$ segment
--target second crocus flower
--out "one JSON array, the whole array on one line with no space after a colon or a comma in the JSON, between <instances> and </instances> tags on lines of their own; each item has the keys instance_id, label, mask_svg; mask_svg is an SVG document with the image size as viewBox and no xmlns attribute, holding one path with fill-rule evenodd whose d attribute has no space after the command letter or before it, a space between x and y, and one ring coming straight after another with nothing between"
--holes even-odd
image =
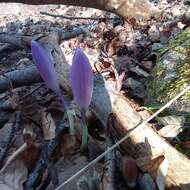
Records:
<instances>
[{"instance_id":1,"label":"second crocus flower","mask_svg":"<svg viewBox=\"0 0 190 190\"><path fill-rule=\"evenodd\" d=\"M71 81L71 85L73 93L74 99L81 112L82 122L83 124L82 147L83 145L84 147L87 142L87 135L88 135L87 131L87 127L85 121L85 115L88 108L90 104L92 98L93 88L93 73L92 68L87 57L84 53L80 48L77 48L74 55L72 62L70 77Z\"/></svg>"}]
</instances>

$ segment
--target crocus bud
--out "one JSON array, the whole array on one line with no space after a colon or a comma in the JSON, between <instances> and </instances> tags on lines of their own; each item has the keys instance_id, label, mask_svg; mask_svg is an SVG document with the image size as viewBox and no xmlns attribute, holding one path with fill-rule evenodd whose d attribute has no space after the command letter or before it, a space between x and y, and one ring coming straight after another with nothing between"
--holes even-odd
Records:
<instances>
[{"instance_id":1,"label":"crocus bud","mask_svg":"<svg viewBox=\"0 0 190 190\"><path fill-rule=\"evenodd\" d=\"M60 95L60 91L58 79L53 63L46 50L37 42L33 40L32 39L31 45L32 57L35 64L38 70L40 75L44 81L48 88L49 88L55 92L59 97Z\"/></svg>"},{"instance_id":2,"label":"crocus bud","mask_svg":"<svg viewBox=\"0 0 190 190\"><path fill-rule=\"evenodd\" d=\"M122 171L124 179L128 186L132 188L136 186L138 174L139 174L138 169L136 163L134 159L130 157L124 157L122 160Z\"/></svg>"},{"instance_id":3,"label":"crocus bud","mask_svg":"<svg viewBox=\"0 0 190 190\"><path fill-rule=\"evenodd\" d=\"M74 55L72 62L71 73L70 72L71 85L74 97L74 99L81 112L82 118L84 119L87 109L90 104L92 96L93 88L93 74L91 66L87 57L80 48L77 48Z\"/></svg>"}]
</instances>

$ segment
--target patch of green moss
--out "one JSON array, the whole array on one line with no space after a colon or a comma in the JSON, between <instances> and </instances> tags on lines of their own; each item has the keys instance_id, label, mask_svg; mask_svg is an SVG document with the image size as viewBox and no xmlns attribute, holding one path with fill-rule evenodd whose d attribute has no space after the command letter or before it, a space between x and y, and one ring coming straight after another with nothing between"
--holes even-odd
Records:
<instances>
[{"instance_id":1,"label":"patch of green moss","mask_svg":"<svg viewBox=\"0 0 190 190\"><path fill-rule=\"evenodd\" d=\"M172 49L177 47L178 46L182 44L189 39L190 39L190 33L189 31L185 31L183 32L175 39L171 42L169 43L171 44L167 45L167 47L162 48L159 50L160 56L161 56L167 52L168 51Z\"/></svg>"},{"instance_id":2,"label":"patch of green moss","mask_svg":"<svg viewBox=\"0 0 190 190\"><path fill-rule=\"evenodd\" d=\"M164 84L161 90L160 88L160 91L162 91L162 96L165 95L170 99L172 98L178 93L182 90L183 90L185 86L187 86L190 81L190 45L188 45L188 46L182 49L175 49L176 53L187 56L184 58L186 59L178 59L176 64L172 71L174 74L172 78L166 82ZM180 99L185 100L189 100L190 98L190 92L188 92Z\"/></svg>"},{"instance_id":3,"label":"patch of green moss","mask_svg":"<svg viewBox=\"0 0 190 190\"><path fill-rule=\"evenodd\" d=\"M171 67L170 69L170 65L166 65L162 62L166 59L167 55L166 51L165 52L166 54L162 55L158 61L156 67L153 69L152 74L152 79L148 80L145 104L154 106L155 105L160 105L168 101L184 89L184 87L190 84L190 44L189 46L190 38L190 32L183 32L178 38L171 43L169 45L167 49L171 51L172 55L171 57L174 57L174 63L173 65L171 60ZM179 100L184 102L186 101L190 102L190 92L188 92Z\"/></svg>"}]
</instances>

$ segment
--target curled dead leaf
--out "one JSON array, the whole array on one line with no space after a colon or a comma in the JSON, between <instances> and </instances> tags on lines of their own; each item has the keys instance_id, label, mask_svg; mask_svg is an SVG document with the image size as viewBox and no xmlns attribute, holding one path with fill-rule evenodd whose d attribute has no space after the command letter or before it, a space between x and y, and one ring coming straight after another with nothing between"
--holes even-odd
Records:
<instances>
[{"instance_id":1,"label":"curled dead leaf","mask_svg":"<svg viewBox=\"0 0 190 190\"><path fill-rule=\"evenodd\" d=\"M80 143L76 136L68 134L65 134L62 139L63 139L61 146L61 151L63 154L65 158L67 158L76 152L76 150L80 148Z\"/></svg>"},{"instance_id":2,"label":"curled dead leaf","mask_svg":"<svg viewBox=\"0 0 190 190\"><path fill-rule=\"evenodd\" d=\"M183 126L179 125L167 125L165 126L159 130L159 134L164 137L168 139L169 140L171 140L175 138L183 129L182 130Z\"/></svg>"},{"instance_id":3,"label":"curled dead leaf","mask_svg":"<svg viewBox=\"0 0 190 190\"><path fill-rule=\"evenodd\" d=\"M102 58L100 58L99 61L95 66L96 70L100 73L101 73L101 71L110 67L111 65L111 63L107 61Z\"/></svg>"},{"instance_id":4,"label":"curled dead leaf","mask_svg":"<svg viewBox=\"0 0 190 190\"><path fill-rule=\"evenodd\" d=\"M115 55L117 51L123 44L119 41L118 37L114 38L110 43L108 43L106 48L107 52L108 55L111 56Z\"/></svg>"},{"instance_id":5,"label":"curled dead leaf","mask_svg":"<svg viewBox=\"0 0 190 190\"><path fill-rule=\"evenodd\" d=\"M42 116L42 127L45 141L46 140L50 140L54 138L55 136L55 130L56 128L55 123L50 113L45 112L45 110L43 110L41 114Z\"/></svg>"},{"instance_id":6,"label":"curled dead leaf","mask_svg":"<svg viewBox=\"0 0 190 190\"><path fill-rule=\"evenodd\" d=\"M153 156L149 157L149 156L136 159L136 163L139 168L144 172L148 172L154 180L155 179L156 179L158 169L161 163L164 161L165 157L163 154L161 155Z\"/></svg>"}]
</instances>

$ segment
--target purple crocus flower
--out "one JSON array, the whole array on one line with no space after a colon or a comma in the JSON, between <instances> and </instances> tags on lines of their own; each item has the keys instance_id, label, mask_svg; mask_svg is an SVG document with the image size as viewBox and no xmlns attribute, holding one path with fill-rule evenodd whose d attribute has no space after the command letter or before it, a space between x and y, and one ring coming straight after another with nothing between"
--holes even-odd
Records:
<instances>
[{"instance_id":1,"label":"purple crocus flower","mask_svg":"<svg viewBox=\"0 0 190 190\"><path fill-rule=\"evenodd\" d=\"M71 79L71 85L74 97L74 99L79 108L81 112L82 120L82 144L81 148L83 149L87 144L88 138L88 129L85 120L85 115L89 105L91 101L93 89L93 74L91 66L87 57L80 48L77 48L74 55L72 63L71 71L70 75Z\"/></svg>"},{"instance_id":2,"label":"purple crocus flower","mask_svg":"<svg viewBox=\"0 0 190 190\"><path fill-rule=\"evenodd\" d=\"M74 99L81 112L82 118L83 120L85 116L85 114L91 101L93 90L93 75L92 68L87 57L80 48L77 48L74 55L72 62L71 72L70 74L72 90L73 91Z\"/></svg>"},{"instance_id":3,"label":"purple crocus flower","mask_svg":"<svg viewBox=\"0 0 190 190\"><path fill-rule=\"evenodd\" d=\"M68 110L63 97L60 90L59 85L58 77L56 71L55 71L53 63L47 52L38 42L34 41L32 41L31 44L31 48L33 60L42 78L47 86L48 87L53 91L56 93L56 94L60 99L62 103L65 108L67 116L69 121L70 127L70 134L74 135L75 134L74 127L72 123L71 118L69 114Z\"/></svg>"},{"instance_id":4,"label":"purple crocus flower","mask_svg":"<svg viewBox=\"0 0 190 190\"><path fill-rule=\"evenodd\" d=\"M54 68L54 67L53 63L46 50L37 42L33 40L32 39L31 45L32 57L35 64L40 74L40 75L44 81L48 88L49 88L57 94L63 102L63 98L60 91L58 77Z\"/></svg>"}]
</instances>

